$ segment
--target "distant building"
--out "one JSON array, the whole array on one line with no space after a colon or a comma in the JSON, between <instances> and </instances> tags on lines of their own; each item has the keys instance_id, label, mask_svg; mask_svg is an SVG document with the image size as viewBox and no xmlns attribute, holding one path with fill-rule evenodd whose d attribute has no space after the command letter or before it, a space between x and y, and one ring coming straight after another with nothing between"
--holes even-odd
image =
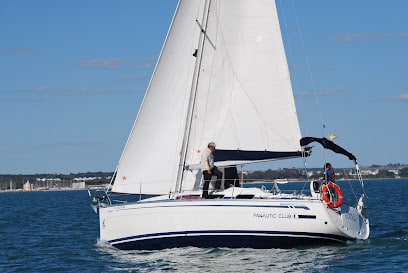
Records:
<instances>
[{"instance_id":1,"label":"distant building","mask_svg":"<svg viewBox=\"0 0 408 273\"><path fill-rule=\"evenodd\" d=\"M378 175L379 173L379 169L373 169L375 170L369 169L365 170L361 170L361 174L364 175Z\"/></svg>"},{"instance_id":2,"label":"distant building","mask_svg":"<svg viewBox=\"0 0 408 273\"><path fill-rule=\"evenodd\" d=\"M78 178L73 178L73 181L91 181L99 179L101 179L101 177L76 177Z\"/></svg>"},{"instance_id":3,"label":"distant building","mask_svg":"<svg viewBox=\"0 0 408 273\"><path fill-rule=\"evenodd\" d=\"M27 180L23 185L23 190L26 191L32 191L33 189L33 185Z\"/></svg>"},{"instance_id":4,"label":"distant building","mask_svg":"<svg viewBox=\"0 0 408 273\"><path fill-rule=\"evenodd\" d=\"M390 169L387 171L394 173L395 175L399 175L399 169Z\"/></svg>"},{"instance_id":5,"label":"distant building","mask_svg":"<svg viewBox=\"0 0 408 273\"><path fill-rule=\"evenodd\" d=\"M72 189L82 189L86 188L85 181L82 181L78 182L72 182Z\"/></svg>"}]
</instances>

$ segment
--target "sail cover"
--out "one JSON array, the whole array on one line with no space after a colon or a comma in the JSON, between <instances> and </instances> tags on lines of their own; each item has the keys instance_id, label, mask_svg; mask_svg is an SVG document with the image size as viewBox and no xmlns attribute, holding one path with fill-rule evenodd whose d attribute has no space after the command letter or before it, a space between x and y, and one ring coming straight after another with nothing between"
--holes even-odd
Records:
<instances>
[{"instance_id":1,"label":"sail cover","mask_svg":"<svg viewBox=\"0 0 408 273\"><path fill-rule=\"evenodd\" d=\"M331 141L326 138L305 137L304 137L300 140L300 146L304 146L308 145L313 142L317 142L321 144L324 148L331 150L336 153L342 154L348 157L349 160L353 160L356 164L357 160L356 157L351 153L346 150L340 146Z\"/></svg>"},{"instance_id":2,"label":"sail cover","mask_svg":"<svg viewBox=\"0 0 408 273\"><path fill-rule=\"evenodd\" d=\"M179 165L191 166L199 164L201 152L211 140L216 142L218 151L215 158L222 158L222 165L233 165L301 155L299 141L301 137L276 7L274 0L216 0L210 1L186 0L179 2L174 18L141 108L119 163L113 191L118 192L154 194L167 193L175 188ZM195 188L201 172L188 170L183 176L183 189L187 190ZM183 141L187 142L185 159L181 158ZM189 114L189 100L195 104Z\"/></svg>"}]
</instances>

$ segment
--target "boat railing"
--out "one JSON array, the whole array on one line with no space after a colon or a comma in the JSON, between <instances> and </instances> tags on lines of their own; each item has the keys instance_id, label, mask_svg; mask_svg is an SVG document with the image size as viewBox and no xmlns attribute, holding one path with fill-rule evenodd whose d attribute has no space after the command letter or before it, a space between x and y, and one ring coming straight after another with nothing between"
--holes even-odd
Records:
<instances>
[{"instance_id":1,"label":"boat railing","mask_svg":"<svg viewBox=\"0 0 408 273\"><path fill-rule=\"evenodd\" d=\"M241 183L241 187L256 187L264 189L264 190L274 194L282 194L305 195L310 195L310 192L306 191L306 186L310 181L299 181L295 180L291 181L287 179L275 179L271 180L259 179L245 179L243 183Z\"/></svg>"},{"instance_id":2,"label":"boat railing","mask_svg":"<svg viewBox=\"0 0 408 273\"><path fill-rule=\"evenodd\" d=\"M143 187L143 183L141 183L137 192L131 193L119 193L110 191L105 194L95 194L97 201L106 205L131 203L157 196L168 196L169 199L197 199L201 197L203 183L195 181L186 181L186 188L181 190L180 192L176 192L169 190L165 192L158 192L155 194L145 192L146 188ZM309 187L304 186L305 183L309 184L309 181L290 181L286 179L276 179L272 180L260 179L247 179L241 180L233 179L227 180L223 179L221 191L233 187L250 188L252 187L259 188L266 193L272 195L277 195L306 196L310 196ZM210 184L209 190L213 192L215 180L212 180ZM166 183L161 181L157 183ZM151 181L148 186L151 187ZM101 193L104 191L100 190L98 191Z\"/></svg>"}]
</instances>

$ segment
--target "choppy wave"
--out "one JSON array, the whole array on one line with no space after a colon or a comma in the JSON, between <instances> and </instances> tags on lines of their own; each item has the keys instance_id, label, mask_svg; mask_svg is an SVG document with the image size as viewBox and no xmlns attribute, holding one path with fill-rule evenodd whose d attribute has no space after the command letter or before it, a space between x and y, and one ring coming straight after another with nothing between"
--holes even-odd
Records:
<instances>
[{"instance_id":1,"label":"choppy wave","mask_svg":"<svg viewBox=\"0 0 408 273\"><path fill-rule=\"evenodd\" d=\"M408 190L408 178L399 180L371 180L366 182L366 191L370 197L367 212L371 226L371 234L368 240L328 246L316 246L285 249L264 249L258 250L246 248L237 249L219 248L196 248L192 247L168 249L157 251L123 251L97 240L99 227L98 218L89 207L90 199L85 191L28 193L8 193L0 194L0 201L2 208L0 214L0 272L143 272L298 272L329 273L358 272L408 272L408 224L406 218L408 206L405 194Z\"/></svg>"}]
</instances>

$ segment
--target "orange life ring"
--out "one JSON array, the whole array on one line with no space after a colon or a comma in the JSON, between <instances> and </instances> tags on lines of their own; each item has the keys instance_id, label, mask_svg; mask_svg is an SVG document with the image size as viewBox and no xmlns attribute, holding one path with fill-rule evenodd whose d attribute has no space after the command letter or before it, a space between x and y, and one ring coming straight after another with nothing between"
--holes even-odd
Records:
<instances>
[{"instance_id":1,"label":"orange life ring","mask_svg":"<svg viewBox=\"0 0 408 273\"><path fill-rule=\"evenodd\" d=\"M323 199L328 206L328 207L332 208L336 208L341 206L343 202L343 195L339 186L334 183L330 182L330 183L323 186L322 189L322 195Z\"/></svg>"}]
</instances>

